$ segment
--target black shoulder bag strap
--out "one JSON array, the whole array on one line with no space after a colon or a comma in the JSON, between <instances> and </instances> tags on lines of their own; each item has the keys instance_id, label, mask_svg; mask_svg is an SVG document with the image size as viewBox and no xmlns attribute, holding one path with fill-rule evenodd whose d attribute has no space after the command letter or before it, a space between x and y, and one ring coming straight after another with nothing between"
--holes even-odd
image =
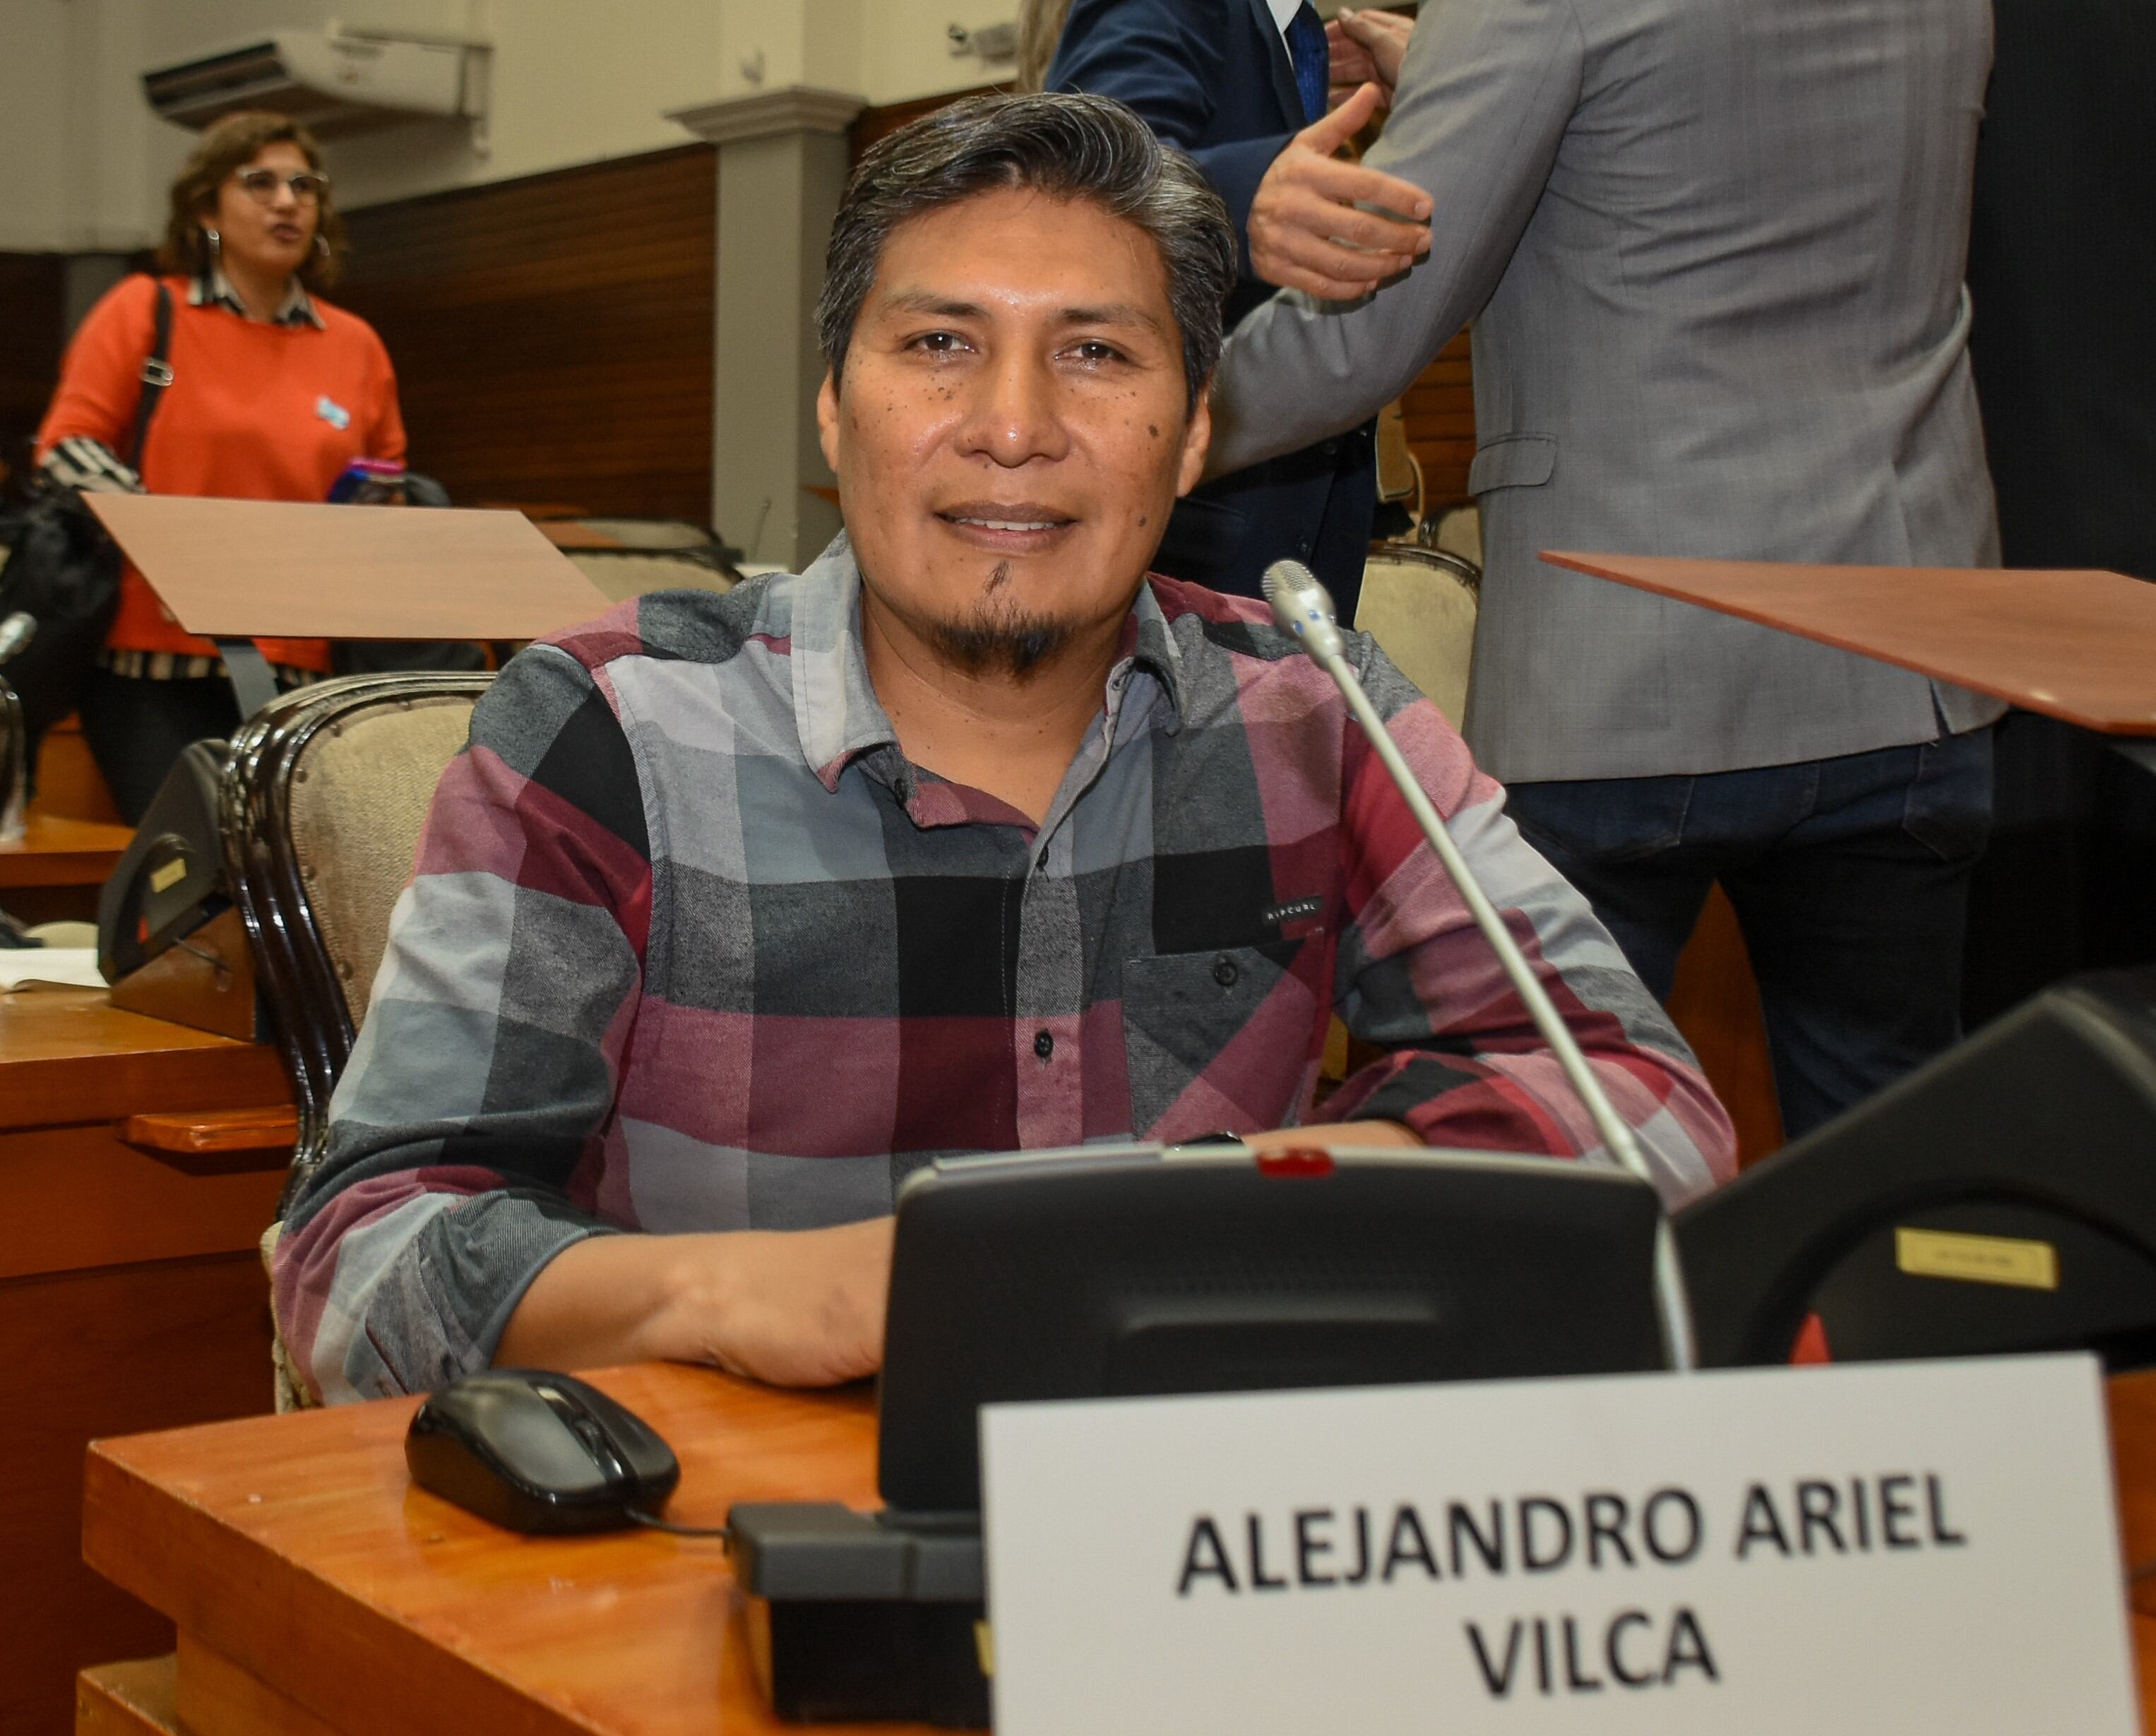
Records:
<instances>
[{"instance_id":1,"label":"black shoulder bag strap","mask_svg":"<svg viewBox=\"0 0 2156 1736\"><path fill-rule=\"evenodd\" d=\"M144 447L153 415L165 390L173 383L174 375L168 363L173 305L169 287L161 281L157 284L154 336L152 346L144 362L141 373L141 387L131 445L126 461L139 477Z\"/></svg>"}]
</instances>

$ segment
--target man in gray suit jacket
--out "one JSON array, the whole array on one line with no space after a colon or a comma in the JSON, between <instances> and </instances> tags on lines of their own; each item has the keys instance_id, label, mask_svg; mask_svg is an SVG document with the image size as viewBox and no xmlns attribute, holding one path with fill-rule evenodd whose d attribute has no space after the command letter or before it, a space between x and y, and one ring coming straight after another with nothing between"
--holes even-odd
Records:
<instances>
[{"instance_id":1,"label":"man in gray suit jacket","mask_svg":"<svg viewBox=\"0 0 2156 1736\"><path fill-rule=\"evenodd\" d=\"M1663 994L1708 888L1719 879L1735 903L1761 984L1786 1127L1799 1134L1953 1040L1967 879L1989 823L1991 701L1797 638L1538 562L1544 547L1885 565L1995 565L1997 534L1965 345L1969 310L1962 283L1976 131L1991 47L1986 0L1426 0L1408 43L1346 23L1395 86L1393 114L1367 162L1433 194L1433 246L1424 265L1359 303L1278 296L1238 328L1217 377L1213 467L1232 470L1353 425L1399 392L1471 316L1479 449L1470 477L1482 508L1486 568L1466 733L1529 838L1587 894L1647 984Z\"/></svg>"}]
</instances>

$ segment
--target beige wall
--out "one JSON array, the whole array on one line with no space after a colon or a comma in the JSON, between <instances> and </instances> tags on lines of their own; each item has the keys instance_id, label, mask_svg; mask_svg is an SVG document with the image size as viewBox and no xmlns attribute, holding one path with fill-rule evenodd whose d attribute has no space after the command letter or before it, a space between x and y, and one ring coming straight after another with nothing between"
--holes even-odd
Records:
<instances>
[{"instance_id":1,"label":"beige wall","mask_svg":"<svg viewBox=\"0 0 2156 1736\"><path fill-rule=\"evenodd\" d=\"M139 92L144 68L192 58L275 28L320 28L330 19L363 27L468 34L492 42L490 149L480 151L463 123L420 121L333 142L331 167L346 205L372 203L680 145L688 136L663 117L667 110L797 84L819 85L884 104L980 84L1008 70L948 52L947 26L992 23L1014 15L1017 0L5 0L0 6L0 249L83 252L139 246L156 233L164 188L193 136L153 119Z\"/></svg>"},{"instance_id":2,"label":"beige wall","mask_svg":"<svg viewBox=\"0 0 2156 1736\"><path fill-rule=\"evenodd\" d=\"M5 0L0 6L0 250L94 252L138 246L150 235L175 158L136 88L112 69L141 64L146 0Z\"/></svg>"}]
</instances>

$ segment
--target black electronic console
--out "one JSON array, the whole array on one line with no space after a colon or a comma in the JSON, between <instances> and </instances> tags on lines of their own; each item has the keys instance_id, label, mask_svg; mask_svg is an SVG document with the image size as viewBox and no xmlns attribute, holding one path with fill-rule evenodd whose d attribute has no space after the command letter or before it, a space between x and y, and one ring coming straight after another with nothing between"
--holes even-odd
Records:
<instances>
[{"instance_id":1,"label":"black electronic console","mask_svg":"<svg viewBox=\"0 0 2156 1736\"><path fill-rule=\"evenodd\" d=\"M1674 1220L1704 1365L1768 1364L1786 1361L1807 1312L1816 1312L1836 1361L2092 1348L2114 1369L2156 1362L2156 969L2082 976L2042 993L1899 1082L1687 1207Z\"/></svg>"},{"instance_id":2,"label":"black electronic console","mask_svg":"<svg viewBox=\"0 0 2156 1736\"><path fill-rule=\"evenodd\" d=\"M729 1515L738 1582L756 1600L759 1662L779 1715L802 1721L906 1718L953 1725L985 1725L989 1703L979 1528L978 1410L986 1403L1644 1371L1669 1365L1655 1276L1662 1209L1651 1186L1616 1170L1537 1158L1394 1148L1265 1155L1233 1145L1139 1146L938 1161L901 1189L880 1400L879 1487L887 1509L870 1515L829 1503L742 1504Z\"/></svg>"},{"instance_id":3,"label":"black electronic console","mask_svg":"<svg viewBox=\"0 0 2156 1736\"><path fill-rule=\"evenodd\" d=\"M220 827L219 789L228 743L214 739L193 742L183 751L157 792L100 896L98 963L108 983L116 983L181 942L230 906Z\"/></svg>"}]
</instances>

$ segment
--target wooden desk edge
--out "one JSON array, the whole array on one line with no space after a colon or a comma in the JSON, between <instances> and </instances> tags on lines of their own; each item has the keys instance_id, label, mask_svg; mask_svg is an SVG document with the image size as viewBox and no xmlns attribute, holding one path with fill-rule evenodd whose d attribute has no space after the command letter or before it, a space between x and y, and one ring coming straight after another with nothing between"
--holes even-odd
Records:
<instances>
[{"instance_id":1,"label":"wooden desk edge","mask_svg":"<svg viewBox=\"0 0 2156 1736\"><path fill-rule=\"evenodd\" d=\"M15 851L0 845L0 887L19 888L56 886L100 887L109 879L119 860L121 850Z\"/></svg>"},{"instance_id":2,"label":"wooden desk edge","mask_svg":"<svg viewBox=\"0 0 2156 1736\"><path fill-rule=\"evenodd\" d=\"M79 1056L13 1065L38 1067L38 1077L6 1079L9 1092L0 1132L123 1121L138 1113L209 1112L244 1106L290 1104L290 1084L277 1052L269 1047L234 1044L240 1055L209 1048L140 1052L124 1076L115 1077L114 1057ZM213 1057L213 1076L204 1080L204 1057Z\"/></svg>"},{"instance_id":3,"label":"wooden desk edge","mask_svg":"<svg viewBox=\"0 0 2156 1736\"><path fill-rule=\"evenodd\" d=\"M1677 584L1656 581L1614 564L1623 557L1544 549L1538 557L1544 562L1758 624L1997 698L2020 709L2039 712L2099 734L2134 739L2156 737L2156 722L2128 728L2107 720L2095 718L2057 701L2041 702L2027 691L1972 679L1964 674L1946 672L1864 644L1853 638L1790 624L1759 608L1727 599L1709 603Z\"/></svg>"},{"instance_id":4,"label":"wooden desk edge","mask_svg":"<svg viewBox=\"0 0 2156 1736\"><path fill-rule=\"evenodd\" d=\"M458 1727L527 1736L588 1736L588 1726L567 1709L547 1705L454 1651L438 1645L413 1646L398 1621L303 1568L273 1570L275 1552L218 1519L194 1502L160 1489L99 1442L91 1442L86 1456L84 1491L84 1559L93 1569L172 1619L177 1626L306 1711L338 1728L341 1712L357 1703L369 1706L385 1728L434 1728L452 1708ZM244 1599L222 1595L223 1587L274 1583L286 1594L280 1610L266 1612ZM291 1643L298 1636L336 1631L343 1642L327 1650Z\"/></svg>"}]
</instances>

